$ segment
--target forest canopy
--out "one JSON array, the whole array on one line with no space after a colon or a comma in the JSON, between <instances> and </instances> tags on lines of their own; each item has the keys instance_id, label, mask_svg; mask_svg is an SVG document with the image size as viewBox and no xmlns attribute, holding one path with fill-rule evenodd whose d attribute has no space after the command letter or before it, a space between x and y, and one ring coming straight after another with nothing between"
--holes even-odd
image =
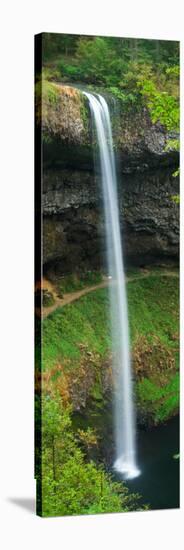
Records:
<instances>
[{"instance_id":1,"label":"forest canopy","mask_svg":"<svg viewBox=\"0 0 184 550\"><path fill-rule=\"evenodd\" d=\"M122 107L133 107L137 109L141 106L147 105L150 112L153 124L158 121L165 126L168 131L179 132L179 42L173 41L110 37L87 36L46 33L43 37L43 50L42 54L44 79L60 81L70 83L74 82L77 84L82 82L92 89L100 87L112 94L120 101ZM174 148L180 148L177 139Z\"/></svg>"}]
</instances>

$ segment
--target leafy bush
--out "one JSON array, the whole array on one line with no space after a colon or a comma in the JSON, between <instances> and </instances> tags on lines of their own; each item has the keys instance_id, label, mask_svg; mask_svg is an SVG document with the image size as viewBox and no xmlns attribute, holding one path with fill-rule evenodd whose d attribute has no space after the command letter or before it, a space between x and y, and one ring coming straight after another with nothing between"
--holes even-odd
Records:
<instances>
[{"instance_id":1,"label":"leafy bush","mask_svg":"<svg viewBox=\"0 0 184 550\"><path fill-rule=\"evenodd\" d=\"M57 69L48 67L44 67L42 71L42 79L45 81L57 81L61 78L61 74L60 73Z\"/></svg>"},{"instance_id":2,"label":"leafy bush","mask_svg":"<svg viewBox=\"0 0 184 550\"><path fill-rule=\"evenodd\" d=\"M47 395L44 395L42 403L42 479L38 474L37 478L38 482L38 514L46 516L85 514L112 512L117 512L141 509L139 502L139 496L130 493L124 483L118 483L113 481L110 475L106 473L102 467L96 467L92 461L86 462L84 454L78 446L73 435L70 414L70 408L63 407L60 398L56 395L54 400Z\"/></svg>"},{"instance_id":3,"label":"leafy bush","mask_svg":"<svg viewBox=\"0 0 184 550\"><path fill-rule=\"evenodd\" d=\"M81 68L76 65L67 64L61 60L57 64L57 69L59 73L63 76L66 76L72 80L77 80L81 77L81 73L80 69Z\"/></svg>"},{"instance_id":4,"label":"leafy bush","mask_svg":"<svg viewBox=\"0 0 184 550\"><path fill-rule=\"evenodd\" d=\"M96 83L110 85L116 84L122 70L122 60L116 56L116 52L114 50L104 38L96 37L92 40L84 39L79 40L76 55L76 57L80 67L81 75L85 81L88 81L92 83Z\"/></svg>"}]
</instances>

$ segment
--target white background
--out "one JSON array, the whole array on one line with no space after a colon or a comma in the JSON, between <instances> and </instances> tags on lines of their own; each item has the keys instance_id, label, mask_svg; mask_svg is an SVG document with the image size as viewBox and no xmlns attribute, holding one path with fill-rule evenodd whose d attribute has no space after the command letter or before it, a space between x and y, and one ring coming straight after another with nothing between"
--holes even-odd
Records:
<instances>
[{"instance_id":1,"label":"white background","mask_svg":"<svg viewBox=\"0 0 184 550\"><path fill-rule=\"evenodd\" d=\"M101 1L75 0L62 3L56 0L31 2L17 0L5 3L1 17L1 53L0 76L1 106L0 125L1 146L0 237L0 269L1 369L1 385L0 404L1 408L0 457L0 476L1 508L0 513L2 546L3 550L15 548L27 550L31 548L94 549L101 550L115 547L146 550L158 549L177 550L181 548L183 501L181 510L110 515L90 517L59 518L41 519L33 514L33 500L35 496L35 485L33 477L33 445L34 441L33 420L33 269L33 82L33 35L42 31L98 34L182 40L182 1L176 0L151 0Z\"/></svg>"}]
</instances>

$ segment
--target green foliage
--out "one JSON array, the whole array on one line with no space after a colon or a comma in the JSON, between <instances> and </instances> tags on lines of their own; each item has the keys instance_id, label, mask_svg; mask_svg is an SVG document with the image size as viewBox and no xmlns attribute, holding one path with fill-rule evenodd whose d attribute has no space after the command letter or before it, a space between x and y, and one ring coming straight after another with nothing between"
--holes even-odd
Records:
<instances>
[{"instance_id":1,"label":"green foliage","mask_svg":"<svg viewBox=\"0 0 184 550\"><path fill-rule=\"evenodd\" d=\"M153 123L160 121L169 131L178 129L179 123L179 112L178 103L176 99L165 91L159 92L153 82L145 80L145 81L141 83L141 94L146 97L151 114L152 119Z\"/></svg>"},{"instance_id":2,"label":"green foliage","mask_svg":"<svg viewBox=\"0 0 184 550\"><path fill-rule=\"evenodd\" d=\"M119 102L120 112L126 112L130 110L134 112L141 111L145 106L149 109L151 117L153 123L160 122L169 133L179 134L179 43L168 41L121 38L105 37L94 37L70 35L62 35L47 33L43 36L43 78L48 81L53 79L71 83L82 82L94 87L94 91L100 91L99 86L104 93L110 94L117 98ZM178 135L170 136L165 150L179 151L179 142ZM81 104L81 114L84 124L84 128L88 129L88 116L85 107ZM44 140L49 141L49 133L44 133ZM54 100L52 92L48 90L50 97L50 101Z\"/></svg>"},{"instance_id":3,"label":"green foliage","mask_svg":"<svg viewBox=\"0 0 184 550\"><path fill-rule=\"evenodd\" d=\"M57 69L49 67L43 67L42 74L42 79L45 81L57 81L59 80L61 76L59 71Z\"/></svg>"},{"instance_id":4,"label":"green foliage","mask_svg":"<svg viewBox=\"0 0 184 550\"><path fill-rule=\"evenodd\" d=\"M154 400L154 408L149 399L142 409L150 411L151 418L160 422L162 415L164 419L177 409L178 403L178 386L174 385L174 390L169 386L173 379L177 385L179 379L175 375L178 364L178 307L179 301L178 278L174 276L161 276L159 270L148 277L140 279L136 278L136 273L133 281L128 283L128 297L131 341L134 348L137 341L144 337L150 345L156 349L155 336L157 336L161 353L159 361L162 359L164 365L163 370L165 378L158 373L158 383L150 379L150 383L159 387L162 379L162 392L166 392L167 398L163 405L161 404L162 396ZM72 373L79 373L82 359L82 344L92 353L96 353L102 361L106 359L110 349L110 341L109 298L107 289L103 288L82 297L74 303L57 310L44 320L43 325L43 367L45 371L50 370L54 365L66 363L67 373L72 368ZM100 385L96 376L96 381L91 391L91 395L97 400L102 398ZM139 408L143 405L143 394L141 388L141 380L137 396L139 400ZM173 359L174 364L171 370L166 367L172 362L163 349L167 349ZM155 354L155 369L157 359Z\"/></svg>"},{"instance_id":5,"label":"green foliage","mask_svg":"<svg viewBox=\"0 0 184 550\"><path fill-rule=\"evenodd\" d=\"M65 433L67 446L71 453L73 445L70 432L71 426L71 422L69 414L70 412L70 408L62 408L60 411L59 402L59 397L54 400L49 396L43 396L42 409L42 424L43 446L43 450L45 449L52 448L53 440L54 439L60 438L61 435ZM67 452L63 443L59 447L60 458L64 460Z\"/></svg>"},{"instance_id":6,"label":"green foliage","mask_svg":"<svg viewBox=\"0 0 184 550\"><path fill-rule=\"evenodd\" d=\"M136 342L138 336L143 335L147 337L150 342L153 342L156 334L164 345L171 349L176 347L176 342L173 335L178 332L179 312L178 314L179 304L179 297L178 278L173 276L160 276L158 272L142 279L131 282L127 285L128 291L129 313L131 333L132 342Z\"/></svg>"},{"instance_id":7,"label":"green foliage","mask_svg":"<svg viewBox=\"0 0 184 550\"><path fill-rule=\"evenodd\" d=\"M160 64L156 64L155 53L155 49L149 50L150 41L141 41L134 39L118 39L98 37L86 38L82 37L78 39L75 54L68 58L63 56L57 62L57 66L61 73L75 80L80 79L87 82L102 85L108 88L120 88L119 93L119 99L124 101L124 94L120 93L122 87L127 94L129 93L138 99L140 96L137 85L140 75L147 79L152 75L158 74L160 82L160 75L164 72L172 80L178 78L177 66L169 67L169 60L161 64L162 55L159 56ZM118 89L115 93L118 97ZM147 55L147 47L149 51Z\"/></svg>"},{"instance_id":8,"label":"green foliage","mask_svg":"<svg viewBox=\"0 0 184 550\"><path fill-rule=\"evenodd\" d=\"M102 274L98 271L87 271L83 273L74 273L64 276L61 282L59 282L58 287L59 285L59 290L64 293L66 292L70 292L81 289L98 284L102 281Z\"/></svg>"},{"instance_id":9,"label":"green foliage","mask_svg":"<svg viewBox=\"0 0 184 550\"><path fill-rule=\"evenodd\" d=\"M36 118L36 123L40 125L50 106L56 106L58 102L59 98L59 92L57 84L56 84L47 80L45 80L40 74L39 78L36 83L35 88L35 96Z\"/></svg>"},{"instance_id":10,"label":"green foliage","mask_svg":"<svg viewBox=\"0 0 184 550\"><path fill-rule=\"evenodd\" d=\"M143 380L137 383L136 390L138 403L139 403L141 412L144 417L152 421L156 424L165 420L174 412L178 410L179 400L179 376L177 372L164 387L159 387L159 379L157 384L153 382L147 378L143 378Z\"/></svg>"},{"instance_id":11,"label":"green foliage","mask_svg":"<svg viewBox=\"0 0 184 550\"><path fill-rule=\"evenodd\" d=\"M43 44L44 44L43 53L44 64L48 71L55 70L59 72L62 78L72 81L81 80L90 84L103 86L116 96L123 105L133 104L138 106L147 102L153 121L159 120L170 130L178 128L179 115L178 102L179 89L178 85L179 75L179 43L166 41L105 37L86 37L73 35L54 35L49 33L44 35ZM52 63L55 58L55 67Z\"/></svg>"},{"instance_id":12,"label":"green foliage","mask_svg":"<svg viewBox=\"0 0 184 550\"><path fill-rule=\"evenodd\" d=\"M84 446L85 450L88 452L89 449L94 447L98 446L98 441L96 433L96 431L90 427L88 427L87 430L79 429L78 428L77 434L77 438L78 436L80 443L81 441Z\"/></svg>"},{"instance_id":13,"label":"green foliage","mask_svg":"<svg viewBox=\"0 0 184 550\"><path fill-rule=\"evenodd\" d=\"M157 78L152 69L150 72L149 78L142 74L138 77L137 84L143 97L146 99L148 107L150 111L153 123L158 121L165 126L168 131L179 131L179 85L178 81L179 69L178 65L172 67L166 68L161 76L159 72ZM174 139L173 144L174 148L178 150L178 141Z\"/></svg>"},{"instance_id":14,"label":"green foliage","mask_svg":"<svg viewBox=\"0 0 184 550\"><path fill-rule=\"evenodd\" d=\"M81 76L80 67L79 67L76 65L72 65L68 63L64 62L62 59L57 62L57 69L59 73L62 76L68 77L70 79L74 81L79 80Z\"/></svg>"},{"instance_id":15,"label":"green foliage","mask_svg":"<svg viewBox=\"0 0 184 550\"><path fill-rule=\"evenodd\" d=\"M172 195L171 198L173 201L174 202L177 204L179 204L180 203L180 199L179 195ZM178 175L178 171L176 171L173 175L173 176L177 176Z\"/></svg>"},{"instance_id":16,"label":"green foliage","mask_svg":"<svg viewBox=\"0 0 184 550\"><path fill-rule=\"evenodd\" d=\"M75 52L77 41L79 37L74 35L67 34L47 33L43 33L43 58L44 62L50 62L55 59L61 54L66 55L71 55Z\"/></svg>"},{"instance_id":17,"label":"green foliage","mask_svg":"<svg viewBox=\"0 0 184 550\"><path fill-rule=\"evenodd\" d=\"M155 423L155 424L165 420L178 410L179 402L179 390L178 359L179 299L178 279L171 277L158 277L155 275L128 285L129 305L131 336L133 342L139 341L143 335L151 346L154 345L154 339L156 334L164 350L164 346L172 355L175 367L171 369L168 360L167 355L158 358L158 365L161 358L163 366L164 381L162 375L158 372L158 380L153 379L152 372L143 375L142 379L137 382L136 387L136 397L139 409L145 421L150 421ZM152 364L153 374L157 366L156 361L153 366L154 354L150 358L150 368Z\"/></svg>"},{"instance_id":18,"label":"green foliage","mask_svg":"<svg viewBox=\"0 0 184 550\"><path fill-rule=\"evenodd\" d=\"M48 83L47 81L43 81L42 87L43 93L43 102L44 100L44 96L47 100L48 98L49 103L55 104L57 103L59 94L57 88L53 85L55 84Z\"/></svg>"},{"instance_id":19,"label":"green foliage","mask_svg":"<svg viewBox=\"0 0 184 550\"><path fill-rule=\"evenodd\" d=\"M58 309L43 321L43 365L44 369L52 366L57 362L63 361L63 359L80 359L80 353L79 344L86 344L93 351L97 351L102 357L107 352L110 340L110 334L107 329L108 323L108 295L106 290L99 290L83 297L75 303L60 309Z\"/></svg>"},{"instance_id":20,"label":"green foliage","mask_svg":"<svg viewBox=\"0 0 184 550\"><path fill-rule=\"evenodd\" d=\"M52 306L55 302L54 298L52 293L45 289L43 289L42 294L42 303L43 307L47 307Z\"/></svg>"},{"instance_id":21,"label":"green foliage","mask_svg":"<svg viewBox=\"0 0 184 550\"><path fill-rule=\"evenodd\" d=\"M73 435L71 416L71 408L57 391L61 378L72 373L72 381L76 380L82 358L84 370L86 365L82 354L84 350L82 343L89 349L88 364L91 359L92 352L97 351L99 358L105 358L110 348L110 337L108 313L109 303L108 290L104 288L85 296L73 304L56 311L44 320L43 340L44 378L41 420L42 424L41 457L36 449L37 461L41 461L41 470L37 469L38 491L38 512L45 516L101 513L126 511L140 508L138 497L129 493L125 484L115 483L110 475L106 474L104 469L90 461L89 449L98 444L98 435L89 427L85 432L82 427ZM170 276L161 275L158 269L151 276L139 279L135 272L133 281L128 283L128 297L130 317L131 339L133 346L144 337L153 350L147 361L151 368L140 373L136 386L136 395L139 411L146 420L156 424L164 421L178 409L179 392L178 355L178 279L174 274ZM36 421L40 426L39 411L36 399ZM60 371L50 368L61 361ZM158 365L162 366L161 375L156 376ZM91 389L98 394L100 384ZM161 343L157 346L155 334ZM43 504L42 511L40 504L41 496ZM150 349L146 348L146 355ZM100 362L96 365L99 369Z\"/></svg>"},{"instance_id":22,"label":"green foliage","mask_svg":"<svg viewBox=\"0 0 184 550\"><path fill-rule=\"evenodd\" d=\"M85 461L85 456L76 443L71 427L70 410L63 407L60 398L56 396L55 401L44 395L42 405L42 484L41 488L42 492L42 516L49 516L85 514L128 511L132 509L141 509L138 495L130 494L128 490L124 484L115 482L112 480L111 476L106 473L102 467L96 467L92 461L88 462Z\"/></svg>"},{"instance_id":23,"label":"green foliage","mask_svg":"<svg viewBox=\"0 0 184 550\"><path fill-rule=\"evenodd\" d=\"M165 149L166 151L170 150L175 151L179 151L179 139L169 139L166 145ZM179 173L175 174L178 175L178 174ZM177 172L179 172L178 170Z\"/></svg>"},{"instance_id":24,"label":"green foliage","mask_svg":"<svg viewBox=\"0 0 184 550\"><path fill-rule=\"evenodd\" d=\"M126 91L128 90L123 91L122 88L113 86L110 86L108 89L109 92L116 98L121 102L121 108L126 106L126 110L129 106L140 106L140 103L138 95L135 91Z\"/></svg>"},{"instance_id":25,"label":"green foliage","mask_svg":"<svg viewBox=\"0 0 184 550\"><path fill-rule=\"evenodd\" d=\"M113 85L117 80L121 73L122 66L122 62L120 58L118 59L112 46L103 38L99 37L95 37L93 40L83 39L79 40L76 55L80 69L81 77L84 77L86 81L102 84L110 85L111 84Z\"/></svg>"},{"instance_id":26,"label":"green foliage","mask_svg":"<svg viewBox=\"0 0 184 550\"><path fill-rule=\"evenodd\" d=\"M87 344L92 351L96 351L105 356L108 350L110 343L110 328L108 320L108 311L109 305L108 290L104 288L84 296L74 303L64 308L58 309L43 321L43 355L45 368L50 366L55 362L66 357L79 357L80 355L78 344L81 343ZM132 341L135 342L138 334L148 336L151 341L156 333L159 336L162 342L170 347L175 347L175 343L172 339L172 334L178 331L178 302L179 298L177 277L160 276L159 272L142 279L129 282L127 286L128 290L129 311L131 334Z\"/></svg>"},{"instance_id":27,"label":"green foliage","mask_svg":"<svg viewBox=\"0 0 184 550\"><path fill-rule=\"evenodd\" d=\"M114 79L114 76L125 73L130 63L135 62L138 64L152 64L157 67L167 68L169 74L175 78L177 75L177 69L169 68L178 64L179 54L179 42L156 40L135 39L127 38L86 36L62 34L43 33L43 62L50 65L55 61L63 59L66 64L74 65L78 63L79 66L82 62L82 69L84 77L88 78L90 73L93 78L92 69L97 70L97 78L106 78L107 73L112 73ZM98 64L100 68L98 73Z\"/></svg>"}]
</instances>

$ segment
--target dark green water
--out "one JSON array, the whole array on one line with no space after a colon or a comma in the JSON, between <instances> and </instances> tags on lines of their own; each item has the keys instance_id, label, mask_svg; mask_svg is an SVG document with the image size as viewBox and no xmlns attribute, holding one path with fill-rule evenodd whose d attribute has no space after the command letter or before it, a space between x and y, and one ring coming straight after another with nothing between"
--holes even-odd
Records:
<instances>
[{"instance_id":1,"label":"dark green water","mask_svg":"<svg viewBox=\"0 0 184 550\"><path fill-rule=\"evenodd\" d=\"M137 464L141 471L141 475L133 480L125 481L131 492L138 492L141 496L141 504L149 504L149 508L153 510L160 509L179 508L179 460L172 457L179 453L179 417L175 417L166 423L150 430L139 429L137 433ZM99 450L91 452L91 458L96 461L104 464L105 468L113 474L114 479L119 481L123 478L113 471L114 451L112 420L112 410L107 409L105 414L100 410L95 412L91 411L86 417L79 414L75 415L74 425L85 429L89 426L96 428L100 437Z\"/></svg>"},{"instance_id":2,"label":"dark green water","mask_svg":"<svg viewBox=\"0 0 184 550\"><path fill-rule=\"evenodd\" d=\"M156 509L179 508L179 460L172 457L177 454L179 449L179 418L175 417L164 425L158 427L146 432L142 430L139 431L137 443L138 447L138 464L141 470L141 475L133 480L130 480L127 484L131 492L139 492L142 496L142 501L149 504L151 509Z\"/></svg>"}]
</instances>

